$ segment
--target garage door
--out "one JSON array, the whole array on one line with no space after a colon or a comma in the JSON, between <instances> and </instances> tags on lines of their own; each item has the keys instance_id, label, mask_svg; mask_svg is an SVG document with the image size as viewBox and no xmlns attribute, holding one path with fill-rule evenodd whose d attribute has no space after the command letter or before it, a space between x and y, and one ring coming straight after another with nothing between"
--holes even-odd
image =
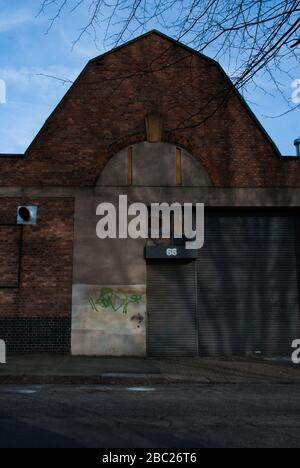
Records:
<instances>
[{"instance_id":1,"label":"garage door","mask_svg":"<svg viewBox=\"0 0 300 468\"><path fill-rule=\"evenodd\" d=\"M300 336L298 296L298 282L297 267L299 230L296 217L253 212L242 214L216 214L206 215L205 228L205 246L199 253L197 264L197 276L199 343L199 355L242 354L259 352L272 355L287 355L291 353L291 342Z\"/></svg>"},{"instance_id":2,"label":"garage door","mask_svg":"<svg viewBox=\"0 0 300 468\"><path fill-rule=\"evenodd\" d=\"M167 262L147 263L147 279L148 349L148 356L195 356L198 354L197 339L197 330L196 287L195 282L196 262L183 263L175 261L165 261Z\"/></svg>"}]
</instances>

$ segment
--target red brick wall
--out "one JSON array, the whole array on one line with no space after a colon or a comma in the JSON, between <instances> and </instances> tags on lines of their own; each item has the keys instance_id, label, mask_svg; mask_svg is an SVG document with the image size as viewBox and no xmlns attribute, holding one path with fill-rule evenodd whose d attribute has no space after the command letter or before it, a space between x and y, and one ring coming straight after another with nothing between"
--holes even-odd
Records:
<instances>
[{"instance_id":1,"label":"red brick wall","mask_svg":"<svg viewBox=\"0 0 300 468\"><path fill-rule=\"evenodd\" d=\"M10 198L1 198L0 211L0 338L7 341L8 349L23 351L68 351L70 334L72 293L73 244L73 220L74 204L73 199L59 198L22 199ZM16 227L17 206L21 204L38 205L38 224L33 226ZM3 282L7 283L12 288L3 288ZM19 271L19 284L15 283ZM15 261L20 258L17 265Z\"/></svg>"},{"instance_id":2,"label":"red brick wall","mask_svg":"<svg viewBox=\"0 0 300 468\"><path fill-rule=\"evenodd\" d=\"M18 227L9 227L10 233L3 224L16 224L16 218L17 206L21 204L38 205L38 224L33 226L23 226L22 231L20 260L20 285L14 290L2 292L0 286L0 315L33 315L37 316L44 315L55 317L69 317L71 312L70 307L72 280L73 232L73 200L60 198L35 200L8 198L1 198L0 209L0 247L3 235L6 236L6 243L8 258L16 258L16 252L20 247L16 242ZM5 270L8 280L15 270L15 264L11 261L6 264L3 249L0 256L1 263L0 272Z\"/></svg>"},{"instance_id":3,"label":"red brick wall","mask_svg":"<svg viewBox=\"0 0 300 468\"><path fill-rule=\"evenodd\" d=\"M22 228L19 226L6 226L0 225L0 288L9 288L18 287L19 283L20 259Z\"/></svg>"},{"instance_id":4,"label":"red brick wall","mask_svg":"<svg viewBox=\"0 0 300 468\"><path fill-rule=\"evenodd\" d=\"M215 64L156 34L151 34L116 51L90 63L28 150L24 159L0 158L0 186L30 186L47 185L76 186L93 185L105 164L112 155L127 144L145 140L144 119L147 113L154 110L161 111L165 123L164 140L184 147L201 160L216 186L238 187L281 186L300 186L300 165L298 161L282 160L271 143L238 97L234 94L224 105L224 91L228 90L228 82Z\"/></svg>"}]
</instances>

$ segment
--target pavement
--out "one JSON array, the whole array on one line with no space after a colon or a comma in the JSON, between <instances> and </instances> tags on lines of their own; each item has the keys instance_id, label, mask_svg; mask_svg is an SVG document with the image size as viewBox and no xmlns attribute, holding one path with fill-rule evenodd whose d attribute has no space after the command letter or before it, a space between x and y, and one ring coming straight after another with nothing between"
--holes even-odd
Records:
<instances>
[{"instance_id":1,"label":"pavement","mask_svg":"<svg viewBox=\"0 0 300 468\"><path fill-rule=\"evenodd\" d=\"M94 455L99 465L103 453L110 454L109 448L119 448L124 453L141 456L140 452L123 450L127 448L148 448L147 452L153 453L158 448L165 448L167 453L172 453L171 448L234 448L239 447L262 448L300 448L300 385L251 385L245 384L229 385L171 385L144 386L90 385L75 386L57 385L25 386L0 385L0 448L7 448L98 448ZM201 464L200 453L196 462ZM115 450L110 453L119 453Z\"/></svg>"},{"instance_id":2,"label":"pavement","mask_svg":"<svg viewBox=\"0 0 300 468\"><path fill-rule=\"evenodd\" d=\"M90 357L49 354L25 354L23 355L8 355L6 364L0 364L0 384L70 384L79 385L83 384L120 385L137 384L141 385L164 384L268 384L300 384L300 366L293 365L288 358L267 360L255 358L162 358L158 359L146 358L111 357Z\"/></svg>"}]
</instances>

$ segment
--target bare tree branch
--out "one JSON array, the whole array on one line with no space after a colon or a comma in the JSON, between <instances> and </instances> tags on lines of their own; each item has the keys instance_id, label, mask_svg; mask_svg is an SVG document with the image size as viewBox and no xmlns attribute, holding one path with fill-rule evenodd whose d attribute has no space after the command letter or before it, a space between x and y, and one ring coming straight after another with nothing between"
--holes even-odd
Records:
<instances>
[{"instance_id":1,"label":"bare tree branch","mask_svg":"<svg viewBox=\"0 0 300 468\"><path fill-rule=\"evenodd\" d=\"M73 84L73 81L55 76L41 73L35 75L37 76L41 76L47 78L53 79L61 82L63 85L68 84Z\"/></svg>"},{"instance_id":2,"label":"bare tree branch","mask_svg":"<svg viewBox=\"0 0 300 468\"><path fill-rule=\"evenodd\" d=\"M88 17L88 21L83 25L73 44L73 48L84 36L89 35L96 44L101 36L105 46L115 47L150 28L159 26L176 40L183 41L189 46L222 62L236 87L242 92L246 91L250 85L261 88L256 80L266 76L283 99L290 109L299 107L292 106L286 95L285 85L278 80L278 74L288 74L300 65L300 41L299 37L300 23L300 0L42 0L39 14L48 15L49 22L48 33L59 18L66 14L85 13L84 17ZM162 58L160 54L156 62L160 63Z\"/></svg>"}]
</instances>

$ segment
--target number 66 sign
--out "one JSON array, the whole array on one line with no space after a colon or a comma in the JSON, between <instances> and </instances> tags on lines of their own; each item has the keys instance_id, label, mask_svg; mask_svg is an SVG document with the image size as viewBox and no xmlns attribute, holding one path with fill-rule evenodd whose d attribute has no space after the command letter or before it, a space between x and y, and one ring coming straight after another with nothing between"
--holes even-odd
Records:
<instances>
[{"instance_id":1,"label":"number 66 sign","mask_svg":"<svg viewBox=\"0 0 300 468\"><path fill-rule=\"evenodd\" d=\"M178 250L175 248L168 248L166 251L167 256L170 257L176 257L178 254Z\"/></svg>"}]
</instances>

